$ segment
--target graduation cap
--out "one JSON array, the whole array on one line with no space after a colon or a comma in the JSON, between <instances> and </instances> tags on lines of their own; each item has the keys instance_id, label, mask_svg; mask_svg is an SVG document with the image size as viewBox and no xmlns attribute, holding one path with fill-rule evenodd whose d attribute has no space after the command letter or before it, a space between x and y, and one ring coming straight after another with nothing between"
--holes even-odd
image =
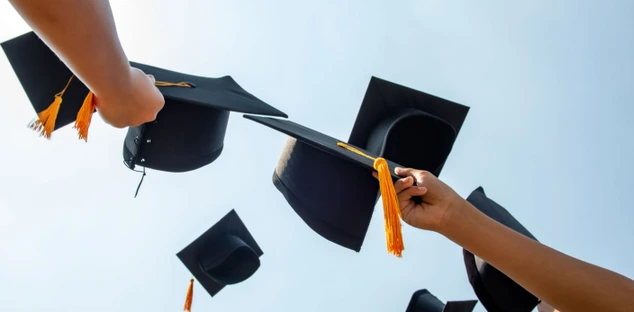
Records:
<instances>
[{"instance_id":1,"label":"graduation cap","mask_svg":"<svg viewBox=\"0 0 634 312\"><path fill-rule=\"evenodd\" d=\"M539 303L539 299L526 290L507 276L492 266L463 248L463 256L469 280L475 293L486 309L491 312L500 311L527 312L532 311ZM525 236L537 240L533 235L504 208L494 201L487 197L482 187L479 187L468 196L467 201L469 202L479 210L491 218Z\"/></svg>"},{"instance_id":2,"label":"graduation cap","mask_svg":"<svg viewBox=\"0 0 634 312\"><path fill-rule=\"evenodd\" d=\"M230 111L254 114L259 114L287 118L286 114L260 100L242 88L229 76L214 78L194 76L130 61L130 65L156 77L156 85L165 98L165 106L158 114L156 120L137 127L129 127L123 147L124 162L128 168L134 169L136 165L168 172L183 172L197 169L214 161L222 151ZM88 130L95 108L93 102L93 94L34 32L30 32L2 43L2 47L21 84L38 116L30 126L49 139L53 132L73 122L80 139L87 140Z\"/></svg>"},{"instance_id":3,"label":"graduation cap","mask_svg":"<svg viewBox=\"0 0 634 312\"><path fill-rule=\"evenodd\" d=\"M426 289L422 289L415 292L412 296L405 312L472 312L478 301L476 300L454 301L449 301L445 304L432 294Z\"/></svg>"},{"instance_id":4,"label":"graduation cap","mask_svg":"<svg viewBox=\"0 0 634 312\"><path fill-rule=\"evenodd\" d=\"M198 281L212 298L227 285L233 285L244 281L253 275L260 266L260 258L263 252L233 208L229 213L199 237L178 253L177 256L194 277L190 281L185 308L191 307L191 302L194 278Z\"/></svg>"},{"instance_id":5,"label":"graduation cap","mask_svg":"<svg viewBox=\"0 0 634 312\"><path fill-rule=\"evenodd\" d=\"M400 234L400 211L393 187L393 180L401 178L394 173L395 166L423 169L438 175L447 159L468 111L468 107L372 76L350 137L347 143L288 120L257 116L244 115L245 117L279 131L289 136L273 175L273 183L294 210L310 228L326 239L341 246L359 252L365 237L380 190L383 203L388 250L399 257L404 246ZM379 184L372 176L373 169L379 172Z\"/></svg>"}]
</instances>

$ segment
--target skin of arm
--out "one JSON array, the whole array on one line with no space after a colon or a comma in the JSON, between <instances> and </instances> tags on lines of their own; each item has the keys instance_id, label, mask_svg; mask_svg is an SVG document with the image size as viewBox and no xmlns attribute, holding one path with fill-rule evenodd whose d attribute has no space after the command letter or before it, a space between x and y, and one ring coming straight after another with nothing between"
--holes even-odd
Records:
<instances>
[{"instance_id":1,"label":"skin of arm","mask_svg":"<svg viewBox=\"0 0 634 312\"><path fill-rule=\"evenodd\" d=\"M536 307L538 308L538 312L561 312L555 309L547 303L543 301Z\"/></svg>"},{"instance_id":2,"label":"skin of arm","mask_svg":"<svg viewBox=\"0 0 634 312\"><path fill-rule=\"evenodd\" d=\"M97 96L104 94L111 94L130 84L130 65L119 40L109 2L108 0L9 0L11 4L38 35L60 58L83 83Z\"/></svg>"},{"instance_id":3,"label":"skin of arm","mask_svg":"<svg viewBox=\"0 0 634 312\"><path fill-rule=\"evenodd\" d=\"M158 113L164 106L164 98L155 86L153 77L149 77L139 69L131 67L118 37L109 0L8 0L16 10L46 44L95 95L94 103L103 120L114 127L121 128L138 125L155 120Z\"/></svg>"},{"instance_id":4,"label":"skin of arm","mask_svg":"<svg viewBox=\"0 0 634 312\"><path fill-rule=\"evenodd\" d=\"M443 225L438 232L492 265L536 296L560 311L624 311L634 308L634 281L614 272L574 258L526 237L493 220L478 210L465 200L456 201L454 209L447 217Z\"/></svg>"}]
</instances>

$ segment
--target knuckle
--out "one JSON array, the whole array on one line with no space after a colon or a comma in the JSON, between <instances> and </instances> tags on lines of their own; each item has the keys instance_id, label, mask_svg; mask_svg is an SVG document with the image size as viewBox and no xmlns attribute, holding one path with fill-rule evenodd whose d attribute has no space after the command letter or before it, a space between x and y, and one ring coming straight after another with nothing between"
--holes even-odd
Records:
<instances>
[{"instance_id":1,"label":"knuckle","mask_svg":"<svg viewBox=\"0 0 634 312\"><path fill-rule=\"evenodd\" d=\"M421 178L429 177L432 174L428 171L424 170L420 170L419 169L418 174Z\"/></svg>"}]
</instances>

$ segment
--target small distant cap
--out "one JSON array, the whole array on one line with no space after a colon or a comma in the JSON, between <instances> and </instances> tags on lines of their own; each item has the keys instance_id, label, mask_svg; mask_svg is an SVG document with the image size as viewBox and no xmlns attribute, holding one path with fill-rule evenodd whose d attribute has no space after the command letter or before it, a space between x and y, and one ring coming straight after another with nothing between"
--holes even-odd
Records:
<instances>
[{"instance_id":1,"label":"small distant cap","mask_svg":"<svg viewBox=\"0 0 634 312\"><path fill-rule=\"evenodd\" d=\"M472 312L478 301L476 300L454 301L449 301L445 304L432 294L426 289L422 289L415 292L412 296L408 306L405 312Z\"/></svg>"},{"instance_id":2,"label":"small distant cap","mask_svg":"<svg viewBox=\"0 0 634 312\"><path fill-rule=\"evenodd\" d=\"M260 266L260 258L263 252L234 209L232 210L207 231L176 255L212 298L226 286L241 283L253 275Z\"/></svg>"}]
</instances>

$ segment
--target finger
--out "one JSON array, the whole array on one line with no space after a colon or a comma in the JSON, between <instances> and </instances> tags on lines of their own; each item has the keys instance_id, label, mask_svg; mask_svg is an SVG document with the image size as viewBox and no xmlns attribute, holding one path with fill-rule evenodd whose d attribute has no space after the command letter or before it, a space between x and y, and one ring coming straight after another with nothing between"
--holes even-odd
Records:
<instances>
[{"instance_id":1,"label":"finger","mask_svg":"<svg viewBox=\"0 0 634 312\"><path fill-rule=\"evenodd\" d=\"M395 191L398 193L413 185L414 181L415 180L411 177L405 177L407 178L403 178L396 181L394 185Z\"/></svg>"},{"instance_id":2,"label":"finger","mask_svg":"<svg viewBox=\"0 0 634 312\"><path fill-rule=\"evenodd\" d=\"M399 167L395 167L394 171L397 175L402 176L406 176L407 174L407 169L405 168Z\"/></svg>"},{"instance_id":3,"label":"finger","mask_svg":"<svg viewBox=\"0 0 634 312\"><path fill-rule=\"evenodd\" d=\"M394 185L395 189L397 193L408 187L412 186L414 183L414 178L410 176L411 177L406 177L402 179L397 180ZM377 180L378 178L378 172L375 171L371 173Z\"/></svg>"},{"instance_id":4,"label":"finger","mask_svg":"<svg viewBox=\"0 0 634 312\"><path fill-rule=\"evenodd\" d=\"M156 82L156 81L155 77L151 74L146 75L149 77L152 83L153 84L157 83Z\"/></svg>"},{"instance_id":5,"label":"finger","mask_svg":"<svg viewBox=\"0 0 634 312\"><path fill-rule=\"evenodd\" d=\"M398 197L399 203L404 202L408 202L412 197L417 196L424 196L427 192L427 188L425 187L412 186L404 190L397 195Z\"/></svg>"},{"instance_id":6,"label":"finger","mask_svg":"<svg viewBox=\"0 0 634 312\"><path fill-rule=\"evenodd\" d=\"M400 176L403 177L410 176L414 177L416 172L419 172L420 170L409 168L396 167L395 169L395 173Z\"/></svg>"}]
</instances>

